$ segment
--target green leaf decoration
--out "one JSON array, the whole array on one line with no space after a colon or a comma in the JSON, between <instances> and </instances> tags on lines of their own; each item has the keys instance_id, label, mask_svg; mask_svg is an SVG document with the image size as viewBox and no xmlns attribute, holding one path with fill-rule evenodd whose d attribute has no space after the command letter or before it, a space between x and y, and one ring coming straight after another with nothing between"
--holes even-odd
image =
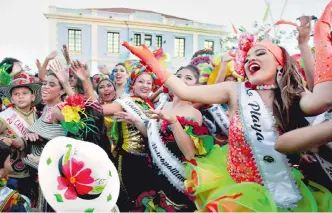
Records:
<instances>
[{"instance_id":1,"label":"green leaf decoration","mask_svg":"<svg viewBox=\"0 0 332 213\"><path fill-rule=\"evenodd\" d=\"M47 165L50 165L52 163L52 159L50 158L48 158L47 161Z\"/></svg>"},{"instance_id":2,"label":"green leaf decoration","mask_svg":"<svg viewBox=\"0 0 332 213\"><path fill-rule=\"evenodd\" d=\"M109 176L112 177L112 174L110 170L109 172Z\"/></svg>"},{"instance_id":3,"label":"green leaf decoration","mask_svg":"<svg viewBox=\"0 0 332 213\"><path fill-rule=\"evenodd\" d=\"M57 202L64 202L63 197L62 199L62 195L58 194L54 194L54 195L56 198Z\"/></svg>"},{"instance_id":4,"label":"green leaf decoration","mask_svg":"<svg viewBox=\"0 0 332 213\"><path fill-rule=\"evenodd\" d=\"M102 193L104 189L106 186L107 185L102 185L104 186L97 186L93 188L92 192L98 193Z\"/></svg>"},{"instance_id":5,"label":"green leaf decoration","mask_svg":"<svg viewBox=\"0 0 332 213\"><path fill-rule=\"evenodd\" d=\"M85 213L89 213L94 211L94 208L89 208L84 211Z\"/></svg>"},{"instance_id":6,"label":"green leaf decoration","mask_svg":"<svg viewBox=\"0 0 332 213\"><path fill-rule=\"evenodd\" d=\"M107 202L111 200L112 200L112 195L110 193L107 197Z\"/></svg>"},{"instance_id":7,"label":"green leaf decoration","mask_svg":"<svg viewBox=\"0 0 332 213\"><path fill-rule=\"evenodd\" d=\"M71 144L67 144L66 147L69 148L65 156L64 160L64 164L66 164L69 159L71 150L72 149L72 145Z\"/></svg>"}]
</instances>

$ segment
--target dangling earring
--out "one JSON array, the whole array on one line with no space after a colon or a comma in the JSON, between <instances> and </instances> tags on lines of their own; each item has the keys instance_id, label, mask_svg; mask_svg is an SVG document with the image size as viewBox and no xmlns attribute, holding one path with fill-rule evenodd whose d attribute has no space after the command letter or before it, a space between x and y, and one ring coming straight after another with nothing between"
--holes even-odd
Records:
<instances>
[{"instance_id":1,"label":"dangling earring","mask_svg":"<svg viewBox=\"0 0 332 213\"><path fill-rule=\"evenodd\" d=\"M276 80L277 78L277 83L280 89L281 87L281 81L283 73L283 70L281 66L278 66L277 69L277 76Z\"/></svg>"}]
</instances>

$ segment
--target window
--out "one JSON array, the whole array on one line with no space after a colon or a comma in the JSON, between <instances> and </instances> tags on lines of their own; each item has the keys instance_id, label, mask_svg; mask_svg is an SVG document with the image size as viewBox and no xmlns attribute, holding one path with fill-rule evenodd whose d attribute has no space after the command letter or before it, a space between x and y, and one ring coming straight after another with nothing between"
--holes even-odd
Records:
<instances>
[{"instance_id":1,"label":"window","mask_svg":"<svg viewBox=\"0 0 332 213\"><path fill-rule=\"evenodd\" d=\"M145 45L148 47L152 46L152 35L145 35Z\"/></svg>"},{"instance_id":2,"label":"window","mask_svg":"<svg viewBox=\"0 0 332 213\"><path fill-rule=\"evenodd\" d=\"M204 40L204 48L209 49L215 50L214 49L214 41L210 41L206 40L205 42Z\"/></svg>"},{"instance_id":3,"label":"window","mask_svg":"<svg viewBox=\"0 0 332 213\"><path fill-rule=\"evenodd\" d=\"M162 46L162 36L156 36L156 46L157 48L161 48Z\"/></svg>"},{"instance_id":4,"label":"window","mask_svg":"<svg viewBox=\"0 0 332 213\"><path fill-rule=\"evenodd\" d=\"M139 34L134 34L134 45L136 46L140 46L141 44L141 35Z\"/></svg>"},{"instance_id":5,"label":"window","mask_svg":"<svg viewBox=\"0 0 332 213\"><path fill-rule=\"evenodd\" d=\"M185 55L185 39L183 38L175 38L175 56L180 57L184 57Z\"/></svg>"},{"instance_id":6,"label":"window","mask_svg":"<svg viewBox=\"0 0 332 213\"><path fill-rule=\"evenodd\" d=\"M82 48L81 46L82 38L81 30L73 29L69 29L68 32L68 43L69 51L76 52L81 52Z\"/></svg>"},{"instance_id":7,"label":"window","mask_svg":"<svg viewBox=\"0 0 332 213\"><path fill-rule=\"evenodd\" d=\"M120 38L119 33L112 32L108 32L107 35L107 52L110 53L119 53L120 51Z\"/></svg>"}]
</instances>

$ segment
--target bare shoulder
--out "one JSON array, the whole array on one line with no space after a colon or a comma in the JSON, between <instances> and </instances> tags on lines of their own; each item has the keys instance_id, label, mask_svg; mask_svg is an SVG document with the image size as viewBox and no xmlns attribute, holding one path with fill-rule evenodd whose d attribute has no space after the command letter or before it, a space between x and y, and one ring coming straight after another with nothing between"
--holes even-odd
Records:
<instances>
[{"instance_id":1,"label":"bare shoulder","mask_svg":"<svg viewBox=\"0 0 332 213\"><path fill-rule=\"evenodd\" d=\"M202 116L201 112L197 109L193 107L192 108L192 113L191 113L197 122L201 125L202 123Z\"/></svg>"}]
</instances>

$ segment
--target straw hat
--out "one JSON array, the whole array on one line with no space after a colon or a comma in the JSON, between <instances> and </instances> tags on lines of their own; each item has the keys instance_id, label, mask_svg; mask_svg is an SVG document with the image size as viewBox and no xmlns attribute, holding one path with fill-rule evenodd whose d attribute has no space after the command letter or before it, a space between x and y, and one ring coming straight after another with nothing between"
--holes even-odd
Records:
<instances>
[{"instance_id":1,"label":"straw hat","mask_svg":"<svg viewBox=\"0 0 332 213\"><path fill-rule=\"evenodd\" d=\"M58 212L106 212L117 211L116 202L119 194L120 184L118 174L115 167L103 149L93 143L81 141L66 137L57 137L46 144L41 155L38 169L39 179L39 183L44 196L52 208Z\"/></svg>"}]
</instances>

